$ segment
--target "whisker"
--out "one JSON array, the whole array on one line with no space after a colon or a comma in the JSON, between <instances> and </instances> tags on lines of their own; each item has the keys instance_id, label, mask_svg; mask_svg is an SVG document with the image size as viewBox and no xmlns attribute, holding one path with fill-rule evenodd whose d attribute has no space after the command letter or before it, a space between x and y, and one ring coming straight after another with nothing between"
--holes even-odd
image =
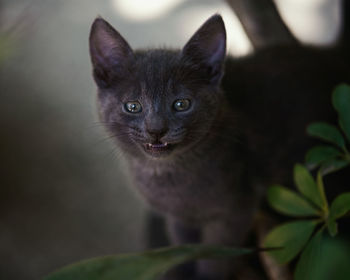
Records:
<instances>
[{"instance_id":1,"label":"whisker","mask_svg":"<svg viewBox=\"0 0 350 280\"><path fill-rule=\"evenodd\" d=\"M103 143L111 139L116 138L120 138L125 136L129 136L132 134L128 133L119 133L117 134L112 134L105 137L96 141L94 144L94 145L98 145Z\"/></svg>"}]
</instances>

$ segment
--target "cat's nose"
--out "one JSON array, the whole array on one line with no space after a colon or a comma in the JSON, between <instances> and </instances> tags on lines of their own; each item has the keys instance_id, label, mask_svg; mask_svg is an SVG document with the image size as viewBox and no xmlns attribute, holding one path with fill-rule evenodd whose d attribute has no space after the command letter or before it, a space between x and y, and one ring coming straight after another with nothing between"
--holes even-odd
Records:
<instances>
[{"instance_id":1,"label":"cat's nose","mask_svg":"<svg viewBox=\"0 0 350 280\"><path fill-rule=\"evenodd\" d=\"M157 141L155 142L160 141L163 136L168 132L168 128L166 120L157 114L152 114L146 120L145 124L145 128L147 133L151 139L150 139L152 142Z\"/></svg>"},{"instance_id":2,"label":"cat's nose","mask_svg":"<svg viewBox=\"0 0 350 280\"><path fill-rule=\"evenodd\" d=\"M165 127L161 127L159 128L147 128L147 132L152 139L154 141L158 141L167 133L168 129Z\"/></svg>"}]
</instances>

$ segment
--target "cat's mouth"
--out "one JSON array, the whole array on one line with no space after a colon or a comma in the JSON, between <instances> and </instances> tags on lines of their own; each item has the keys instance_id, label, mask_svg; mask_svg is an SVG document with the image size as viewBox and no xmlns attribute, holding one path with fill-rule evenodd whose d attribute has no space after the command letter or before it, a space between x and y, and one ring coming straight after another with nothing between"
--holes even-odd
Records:
<instances>
[{"instance_id":1,"label":"cat's mouth","mask_svg":"<svg viewBox=\"0 0 350 280\"><path fill-rule=\"evenodd\" d=\"M145 151L149 154L154 157L158 157L168 155L172 150L174 145L166 142L163 143L159 142L157 143L146 143L144 146Z\"/></svg>"}]
</instances>

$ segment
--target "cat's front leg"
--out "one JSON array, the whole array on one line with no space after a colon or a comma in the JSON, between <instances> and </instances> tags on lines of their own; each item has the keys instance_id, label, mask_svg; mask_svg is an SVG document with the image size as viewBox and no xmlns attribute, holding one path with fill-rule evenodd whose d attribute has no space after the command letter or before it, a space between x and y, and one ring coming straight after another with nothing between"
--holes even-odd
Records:
<instances>
[{"instance_id":1,"label":"cat's front leg","mask_svg":"<svg viewBox=\"0 0 350 280\"><path fill-rule=\"evenodd\" d=\"M170 240L171 245L176 245L189 244L200 243L200 229L190 223L184 223L180 220L169 216L166 220L167 226L168 235ZM195 262L189 262L178 266L167 273L161 280L172 280L195 279L196 269Z\"/></svg>"},{"instance_id":2,"label":"cat's front leg","mask_svg":"<svg viewBox=\"0 0 350 280\"><path fill-rule=\"evenodd\" d=\"M236 247L241 247L247 236L252 223L251 213L244 213L244 214L226 219L212 221L203 227L202 234L202 243L206 244ZM197 264L198 275L204 279L223 280L239 279L239 271L242 267L242 258L235 258L237 259L201 260Z\"/></svg>"},{"instance_id":3,"label":"cat's front leg","mask_svg":"<svg viewBox=\"0 0 350 280\"><path fill-rule=\"evenodd\" d=\"M194 225L194 224L189 222L187 223L182 221L182 220L172 217L167 217L166 222L168 234L170 241L172 245L191 244L200 242L200 237L201 232L199 227Z\"/></svg>"}]
</instances>

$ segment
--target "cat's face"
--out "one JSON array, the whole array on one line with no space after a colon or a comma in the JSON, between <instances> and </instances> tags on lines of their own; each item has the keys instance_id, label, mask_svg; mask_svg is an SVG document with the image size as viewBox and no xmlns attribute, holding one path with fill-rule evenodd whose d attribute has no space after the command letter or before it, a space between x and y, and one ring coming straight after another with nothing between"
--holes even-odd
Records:
<instances>
[{"instance_id":1,"label":"cat's face","mask_svg":"<svg viewBox=\"0 0 350 280\"><path fill-rule=\"evenodd\" d=\"M107 128L115 137L124 151L135 156L148 156L152 158L160 158L183 153L198 143L206 137L217 114L222 96L218 86L222 76L222 68L225 55L226 38L223 22L220 16L214 16L207 21L192 37L181 51L155 50L134 52L120 34L102 19L96 19L92 27L90 38L90 52L94 70L94 76L98 89L98 95L101 117Z\"/></svg>"}]
</instances>

